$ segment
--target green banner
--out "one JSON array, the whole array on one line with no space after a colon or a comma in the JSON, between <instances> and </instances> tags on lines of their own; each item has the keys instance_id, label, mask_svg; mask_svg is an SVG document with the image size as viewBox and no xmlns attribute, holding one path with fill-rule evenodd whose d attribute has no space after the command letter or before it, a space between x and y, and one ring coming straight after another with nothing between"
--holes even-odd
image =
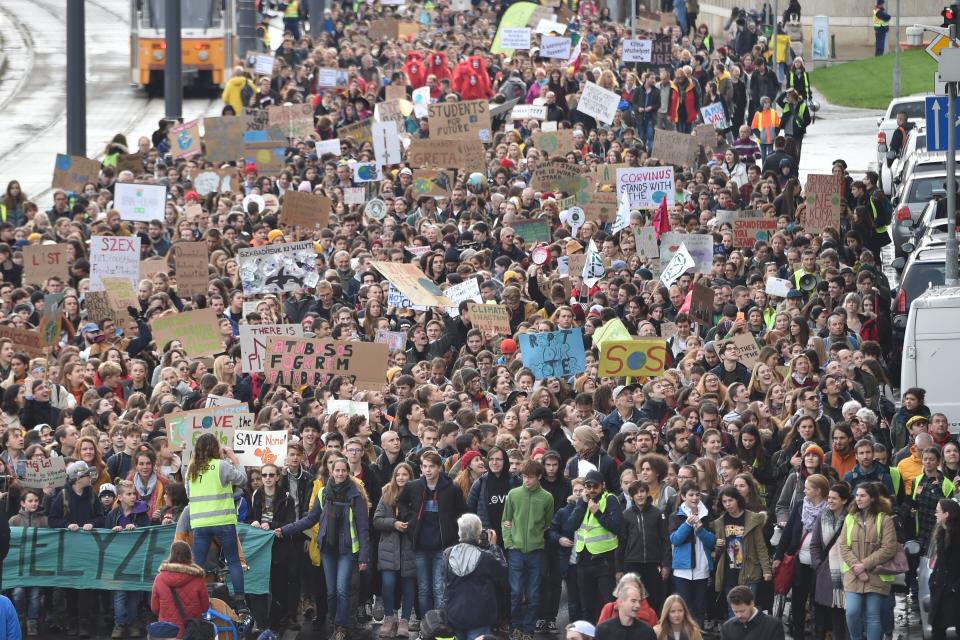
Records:
<instances>
[{"instance_id":1,"label":"green banner","mask_svg":"<svg viewBox=\"0 0 960 640\"><path fill-rule=\"evenodd\" d=\"M53 586L65 588L137 591L150 591L159 566L168 556L175 532L176 525L164 525L119 532L103 529L73 532L63 529L11 528L10 551L3 563L4 587ZM249 570L245 572L245 591L252 594L268 594L273 532L238 524L238 533Z\"/></svg>"}]
</instances>

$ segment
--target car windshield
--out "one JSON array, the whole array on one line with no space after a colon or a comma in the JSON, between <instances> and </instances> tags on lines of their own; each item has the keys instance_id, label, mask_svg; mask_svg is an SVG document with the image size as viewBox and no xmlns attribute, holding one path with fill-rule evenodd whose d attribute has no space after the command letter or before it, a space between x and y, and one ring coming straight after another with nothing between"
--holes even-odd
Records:
<instances>
[{"instance_id":1,"label":"car windshield","mask_svg":"<svg viewBox=\"0 0 960 640\"><path fill-rule=\"evenodd\" d=\"M181 0L181 23L183 29L207 29L220 26L220 2L216 0ZM141 6L142 14L141 13L143 27L162 30L165 26L165 0L144 0Z\"/></svg>"},{"instance_id":2,"label":"car windshield","mask_svg":"<svg viewBox=\"0 0 960 640\"><path fill-rule=\"evenodd\" d=\"M899 113L905 113L908 119L925 119L925 101L919 101L917 102L902 102L892 106L888 119L895 119Z\"/></svg>"},{"instance_id":3,"label":"car windshield","mask_svg":"<svg viewBox=\"0 0 960 640\"><path fill-rule=\"evenodd\" d=\"M944 273L946 265L942 262L938 263L930 262L915 262L905 273L900 285L904 292L908 304L926 291L929 285L943 285L945 280Z\"/></svg>"},{"instance_id":4,"label":"car windshield","mask_svg":"<svg viewBox=\"0 0 960 640\"><path fill-rule=\"evenodd\" d=\"M911 182L910 187L903 201L905 203L918 203L925 202L937 195L935 192L943 192L944 176L923 176L915 178Z\"/></svg>"}]
</instances>

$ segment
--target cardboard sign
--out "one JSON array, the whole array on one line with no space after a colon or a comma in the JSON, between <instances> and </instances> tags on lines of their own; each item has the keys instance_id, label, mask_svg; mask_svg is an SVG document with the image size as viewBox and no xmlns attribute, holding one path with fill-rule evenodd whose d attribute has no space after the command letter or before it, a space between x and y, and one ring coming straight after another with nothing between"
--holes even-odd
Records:
<instances>
[{"instance_id":1,"label":"cardboard sign","mask_svg":"<svg viewBox=\"0 0 960 640\"><path fill-rule=\"evenodd\" d=\"M387 85L385 88L385 101L400 100L406 100L408 96L405 85Z\"/></svg>"},{"instance_id":2,"label":"cardboard sign","mask_svg":"<svg viewBox=\"0 0 960 640\"><path fill-rule=\"evenodd\" d=\"M483 332L496 334L511 335L510 318L509 311L505 306L497 304L484 304L474 303L469 305L469 313L472 326Z\"/></svg>"},{"instance_id":3,"label":"cardboard sign","mask_svg":"<svg viewBox=\"0 0 960 640\"><path fill-rule=\"evenodd\" d=\"M167 136L171 154L174 159L187 158L201 154L202 150L199 122L196 120L170 126Z\"/></svg>"},{"instance_id":4,"label":"cardboard sign","mask_svg":"<svg viewBox=\"0 0 960 640\"><path fill-rule=\"evenodd\" d=\"M34 330L29 330L0 325L0 338L9 338L13 343L17 351L21 351L32 357L44 355L44 346L39 332Z\"/></svg>"},{"instance_id":5,"label":"cardboard sign","mask_svg":"<svg viewBox=\"0 0 960 640\"><path fill-rule=\"evenodd\" d=\"M544 120L547 118L547 107L544 105L524 105L515 105L510 114L509 120L525 120L529 119Z\"/></svg>"},{"instance_id":6,"label":"cardboard sign","mask_svg":"<svg viewBox=\"0 0 960 640\"><path fill-rule=\"evenodd\" d=\"M22 247L24 274L24 283L42 285L48 277L59 277L65 280L69 278L69 266L66 244L59 244L37 245L30 244Z\"/></svg>"},{"instance_id":7,"label":"cardboard sign","mask_svg":"<svg viewBox=\"0 0 960 640\"><path fill-rule=\"evenodd\" d=\"M116 171L118 176L125 171L130 171L135 177L139 177L143 174L145 169L144 165L146 158L145 154L139 152L131 154L119 154L117 158Z\"/></svg>"},{"instance_id":8,"label":"cardboard sign","mask_svg":"<svg viewBox=\"0 0 960 640\"><path fill-rule=\"evenodd\" d=\"M314 288L319 281L320 277L316 269L316 250L312 241L262 246L254 248L240 249L237 255L243 291L247 295L293 291L300 288Z\"/></svg>"},{"instance_id":9,"label":"cardboard sign","mask_svg":"<svg viewBox=\"0 0 960 640\"><path fill-rule=\"evenodd\" d=\"M153 321L151 325L155 342L159 345L165 345L171 341L176 340L180 341L185 352L193 358L204 356L213 356L224 351L223 338L220 332L218 315L213 308L204 308L161 316Z\"/></svg>"},{"instance_id":10,"label":"cardboard sign","mask_svg":"<svg viewBox=\"0 0 960 640\"><path fill-rule=\"evenodd\" d=\"M602 376L617 377L625 376L632 377L650 377L659 376L663 374L668 358L666 340L662 338L645 338L641 339L605 341L601 347L598 374Z\"/></svg>"},{"instance_id":11,"label":"cardboard sign","mask_svg":"<svg viewBox=\"0 0 960 640\"><path fill-rule=\"evenodd\" d=\"M622 58L623 62L650 62L653 48L653 41L648 39L627 39L623 41L623 54Z\"/></svg>"},{"instance_id":12,"label":"cardboard sign","mask_svg":"<svg viewBox=\"0 0 960 640\"><path fill-rule=\"evenodd\" d=\"M747 210L739 212L733 223L733 236L734 246L742 248L751 248L759 241L767 242L777 230L777 218L765 216L761 210Z\"/></svg>"},{"instance_id":13,"label":"cardboard sign","mask_svg":"<svg viewBox=\"0 0 960 640\"><path fill-rule=\"evenodd\" d=\"M416 264L412 264L372 261L371 266L376 269L413 303L430 307L448 307L452 306L441 290Z\"/></svg>"},{"instance_id":14,"label":"cardboard sign","mask_svg":"<svg viewBox=\"0 0 960 640\"><path fill-rule=\"evenodd\" d=\"M342 143L345 140L349 140L358 145L361 145L368 142L372 144L373 138L371 128L373 122L370 118L362 121L343 126L337 127L337 134Z\"/></svg>"},{"instance_id":15,"label":"cardboard sign","mask_svg":"<svg viewBox=\"0 0 960 640\"><path fill-rule=\"evenodd\" d=\"M576 195L578 204L589 200L590 186L590 178L584 174L581 167L565 163L547 163L537 167L532 177L530 186L536 191L562 192L569 195Z\"/></svg>"},{"instance_id":16,"label":"cardboard sign","mask_svg":"<svg viewBox=\"0 0 960 640\"><path fill-rule=\"evenodd\" d=\"M103 277L102 281L105 287L107 296L108 303L115 313L114 318L124 317L127 313L126 309L131 306L139 308L139 300L135 291L130 281L126 278L108 277Z\"/></svg>"},{"instance_id":17,"label":"cardboard sign","mask_svg":"<svg viewBox=\"0 0 960 640\"><path fill-rule=\"evenodd\" d=\"M281 468L284 465L287 451L288 435L286 431L253 430L234 430L233 450L242 466L249 467L260 467L267 464L274 464Z\"/></svg>"},{"instance_id":18,"label":"cardboard sign","mask_svg":"<svg viewBox=\"0 0 960 640\"><path fill-rule=\"evenodd\" d=\"M530 50L531 29L524 27L503 27L499 30L500 38L500 47L505 50Z\"/></svg>"},{"instance_id":19,"label":"cardboard sign","mask_svg":"<svg viewBox=\"0 0 960 640\"><path fill-rule=\"evenodd\" d=\"M299 387L306 385L312 386L325 384L335 375L347 376L362 390L382 391L386 383L385 373L387 368L388 349L386 344L310 339L275 338L268 341L267 354L264 367L267 383Z\"/></svg>"},{"instance_id":20,"label":"cardboard sign","mask_svg":"<svg viewBox=\"0 0 960 640\"><path fill-rule=\"evenodd\" d=\"M278 126L283 130L288 138L307 138L315 131L313 107L309 104L293 104L291 105L275 105L268 107L268 121L271 126Z\"/></svg>"},{"instance_id":21,"label":"cardboard sign","mask_svg":"<svg viewBox=\"0 0 960 640\"><path fill-rule=\"evenodd\" d=\"M576 106L576 110L594 118L600 122L611 125L620 103L620 96L614 92L601 87L588 81L584 86Z\"/></svg>"},{"instance_id":22,"label":"cardboard sign","mask_svg":"<svg viewBox=\"0 0 960 640\"><path fill-rule=\"evenodd\" d=\"M760 348L751 333L738 334L732 338L716 342L716 352L721 355L726 345L731 342L737 346L738 352L738 361L749 369L752 369L759 359Z\"/></svg>"},{"instance_id":23,"label":"cardboard sign","mask_svg":"<svg viewBox=\"0 0 960 640\"><path fill-rule=\"evenodd\" d=\"M91 240L90 265L90 291L105 291L101 278L113 276L128 278L135 287L138 283L140 264L140 238L135 236L129 237L101 236L93 236Z\"/></svg>"},{"instance_id":24,"label":"cardboard sign","mask_svg":"<svg viewBox=\"0 0 960 640\"><path fill-rule=\"evenodd\" d=\"M117 313L111 305L106 291L88 291L84 296L84 306L86 310L86 320L90 322L99 323L104 320L112 320L116 322L119 318L124 317Z\"/></svg>"},{"instance_id":25,"label":"cardboard sign","mask_svg":"<svg viewBox=\"0 0 960 640\"><path fill-rule=\"evenodd\" d=\"M388 288L387 303L389 307L400 310L409 309L415 311L424 311L428 310L432 307L428 305L417 305L412 302L398 289L391 283Z\"/></svg>"},{"instance_id":26,"label":"cardboard sign","mask_svg":"<svg viewBox=\"0 0 960 640\"><path fill-rule=\"evenodd\" d=\"M266 354L267 344L270 339L283 337L294 338L303 337L303 327L299 324L285 324L259 325L241 324L239 328L239 339L241 350L241 368L244 373L262 373L264 369L263 363Z\"/></svg>"},{"instance_id":27,"label":"cardboard sign","mask_svg":"<svg viewBox=\"0 0 960 640\"><path fill-rule=\"evenodd\" d=\"M712 288L697 284L695 284L692 293L689 314L700 326L709 328L713 326L713 316L715 293Z\"/></svg>"},{"instance_id":28,"label":"cardboard sign","mask_svg":"<svg viewBox=\"0 0 960 640\"><path fill-rule=\"evenodd\" d=\"M585 356L582 329L576 328L542 333L525 333L520 335L520 344L524 366L529 367L537 380L553 377L565 378L583 372L585 368Z\"/></svg>"},{"instance_id":29,"label":"cardboard sign","mask_svg":"<svg viewBox=\"0 0 960 640\"><path fill-rule=\"evenodd\" d=\"M30 488L44 489L49 487L60 488L65 485L67 478L65 467L65 458L58 456L47 458L33 458L25 460L25 471L24 476L20 481L21 485Z\"/></svg>"},{"instance_id":30,"label":"cardboard sign","mask_svg":"<svg viewBox=\"0 0 960 640\"><path fill-rule=\"evenodd\" d=\"M329 226L332 207L331 201L328 197L297 191L289 190L283 193L282 207L280 213L280 221L287 226L293 226L311 229L317 229Z\"/></svg>"},{"instance_id":31,"label":"cardboard sign","mask_svg":"<svg viewBox=\"0 0 960 640\"><path fill-rule=\"evenodd\" d=\"M666 198L668 206L674 205L675 195L674 168L670 167L645 167L621 169L617 169L617 193L622 194L628 194L631 208L656 208L662 199Z\"/></svg>"},{"instance_id":32,"label":"cardboard sign","mask_svg":"<svg viewBox=\"0 0 960 640\"><path fill-rule=\"evenodd\" d=\"M41 337L41 342L44 347L52 348L59 344L61 336L63 320L63 306L64 294L59 293L45 295L43 301L43 312L37 330ZM127 282L121 279L121 282Z\"/></svg>"},{"instance_id":33,"label":"cardboard sign","mask_svg":"<svg viewBox=\"0 0 960 640\"><path fill-rule=\"evenodd\" d=\"M388 345L389 354L397 353L404 350L407 342L407 336L406 332L400 331L392 331L385 329L377 329L374 342Z\"/></svg>"},{"instance_id":34,"label":"cardboard sign","mask_svg":"<svg viewBox=\"0 0 960 640\"><path fill-rule=\"evenodd\" d=\"M167 191L166 186L131 183L115 183L114 207L120 212L122 220L142 222L160 221L164 220Z\"/></svg>"},{"instance_id":35,"label":"cardboard sign","mask_svg":"<svg viewBox=\"0 0 960 640\"><path fill-rule=\"evenodd\" d=\"M152 280L154 275L161 272L165 274L169 274L169 266L166 257L151 257L140 262L139 273L139 279L145 279Z\"/></svg>"},{"instance_id":36,"label":"cardboard sign","mask_svg":"<svg viewBox=\"0 0 960 640\"><path fill-rule=\"evenodd\" d=\"M219 116L217 117L207 117L203 119L205 154L208 160L214 163L234 162L244 155L244 142L243 138L244 126L242 118L238 116Z\"/></svg>"},{"instance_id":37,"label":"cardboard sign","mask_svg":"<svg viewBox=\"0 0 960 640\"><path fill-rule=\"evenodd\" d=\"M511 223L511 227L515 230L517 237L521 238L526 245L548 244L552 241L550 221L544 219L537 219L533 220L515 220Z\"/></svg>"},{"instance_id":38,"label":"cardboard sign","mask_svg":"<svg viewBox=\"0 0 960 640\"><path fill-rule=\"evenodd\" d=\"M206 243L202 241L195 242L175 242L171 248L175 262L177 285L177 294L183 298L206 294L210 283L209 268L209 260Z\"/></svg>"},{"instance_id":39,"label":"cardboard sign","mask_svg":"<svg viewBox=\"0 0 960 640\"><path fill-rule=\"evenodd\" d=\"M615 164L598 164L593 169L593 181L598 188L604 185L612 187L616 185L616 173L618 169L630 167L625 163L619 163Z\"/></svg>"},{"instance_id":40,"label":"cardboard sign","mask_svg":"<svg viewBox=\"0 0 960 640\"><path fill-rule=\"evenodd\" d=\"M354 205L362 205L366 200L365 188L361 187L346 187L344 190L344 203L349 206Z\"/></svg>"},{"instance_id":41,"label":"cardboard sign","mask_svg":"<svg viewBox=\"0 0 960 640\"><path fill-rule=\"evenodd\" d=\"M431 140L444 139L454 139L477 140L484 142L492 142L491 125L488 101L484 99L467 101L438 103L429 105L429 124Z\"/></svg>"},{"instance_id":42,"label":"cardboard sign","mask_svg":"<svg viewBox=\"0 0 960 640\"><path fill-rule=\"evenodd\" d=\"M697 159L700 148L700 142L694 137L686 133L657 129L654 138L653 157L665 162L677 165L690 165Z\"/></svg>"},{"instance_id":43,"label":"cardboard sign","mask_svg":"<svg viewBox=\"0 0 960 640\"><path fill-rule=\"evenodd\" d=\"M664 264L669 262L680 245L684 244L687 250L694 259L697 273L710 274L712 270L712 264L714 253L714 239L712 234L690 234L675 232L666 232L661 235L660 242L660 261Z\"/></svg>"},{"instance_id":44,"label":"cardboard sign","mask_svg":"<svg viewBox=\"0 0 960 640\"><path fill-rule=\"evenodd\" d=\"M575 150L572 134L569 130L550 132L536 131L531 134L535 147L551 157L559 156L563 156Z\"/></svg>"},{"instance_id":45,"label":"cardboard sign","mask_svg":"<svg viewBox=\"0 0 960 640\"><path fill-rule=\"evenodd\" d=\"M100 168L100 162L88 159L82 156L74 156L57 153L53 175L52 184L52 189L62 189L69 192L81 193L85 185L90 183L97 184Z\"/></svg>"},{"instance_id":46,"label":"cardboard sign","mask_svg":"<svg viewBox=\"0 0 960 640\"><path fill-rule=\"evenodd\" d=\"M643 227L637 227L634 231L634 235L636 246L636 251L639 257L649 260L659 258L659 251L655 229L649 226Z\"/></svg>"},{"instance_id":47,"label":"cardboard sign","mask_svg":"<svg viewBox=\"0 0 960 640\"><path fill-rule=\"evenodd\" d=\"M612 192L595 192L589 194L589 202L583 204L582 207L587 220L601 223L602 224L615 220L617 216L618 203L617 194Z\"/></svg>"},{"instance_id":48,"label":"cardboard sign","mask_svg":"<svg viewBox=\"0 0 960 640\"><path fill-rule=\"evenodd\" d=\"M235 430L240 429L252 429L254 417L245 403L168 414L165 418L168 429L169 443L172 449L183 451L181 458L187 461L191 456L196 440L205 433L211 433L216 437L221 447L233 446Z\"/></svg>"},{"instance_id":49,"label":"cardboard sign","mask_svg":"<svg viewBox=\"0 0 960 640\"><path fill-rule=\"evenodd\" d=\"M407 158L413 168L459 169L469 172L485 172L485 151L483 145L477 140L460 140L444 141L442 145L433 140L425 139L413 139L407 151Z\"/></svg>"},{"instance_id":50,"label":"cardboard sign","mask_svg":"<svg viewBox=\"0 0 960 640\"><path fill-rule=\"evenodd\" d=\"M812 233L820 233L827 228L839 229L842 208L841 195L841 184L838 178L831 174L808 174L807 179L805 193L806 210L803 218L803 230Z\"/></svg>"},{"instance_id":51,"label":"cardboard sign","mask_svg":"<svg viewBox=\"0 0 960 640\"><path fill-rule=\"evenodd\" d=\"M565 61L569 59L572 45L569 37L544 35L541 39L541 46L539 51L539 55L544 58L555 59L560 59Z\"/></svg>"},{"instance_id":52,"label":"cardboard sign","mask_svg":"<svg viewBox=\"0 0 960 640\"><path fill-rule=\"evenodd\" d=\"M417 169L414 173L412 185L414 196L418 198L422 196L449 197L454 183L454 174L452 171L438 170L431 170Z\"/></svg>"}]
</instances>

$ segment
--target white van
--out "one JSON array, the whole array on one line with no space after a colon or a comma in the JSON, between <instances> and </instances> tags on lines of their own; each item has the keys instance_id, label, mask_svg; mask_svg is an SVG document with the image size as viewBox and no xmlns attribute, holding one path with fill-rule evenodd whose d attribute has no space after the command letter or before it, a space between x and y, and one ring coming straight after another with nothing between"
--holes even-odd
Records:
<instances>
[{"instance_id":1,"label":"white van","mask_svg":"<svg viewBox=\"0 0 960 640\"><path fill-rule=\"evenodd\" d=\"M926 390L926 404L933 413L943 413L948 417L951 433L960 433L960 388L957 383L960 379L960 288L939 286L930 288L911 303L904 337L901 376L901 389L919 387Z\"/></svg>"}]
</instances>

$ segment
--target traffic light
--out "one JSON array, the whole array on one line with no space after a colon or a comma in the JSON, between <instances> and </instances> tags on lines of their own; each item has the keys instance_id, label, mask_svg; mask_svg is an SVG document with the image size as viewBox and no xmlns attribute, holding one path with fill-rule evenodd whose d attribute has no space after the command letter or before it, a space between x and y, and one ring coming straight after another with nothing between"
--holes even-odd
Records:
<instances>
[{"instance_id":1,"label":"traffic light","mask_svg":"<svg viewBox=\"0 0 960 640\"><path fill-rule=\"evenodd\" d=\"M955 3L943 8L941 15L943 19L942 27L948 27L954 24L958 24L958 18L960 18L960 4Z\"/></svg>"}]
</instances>

